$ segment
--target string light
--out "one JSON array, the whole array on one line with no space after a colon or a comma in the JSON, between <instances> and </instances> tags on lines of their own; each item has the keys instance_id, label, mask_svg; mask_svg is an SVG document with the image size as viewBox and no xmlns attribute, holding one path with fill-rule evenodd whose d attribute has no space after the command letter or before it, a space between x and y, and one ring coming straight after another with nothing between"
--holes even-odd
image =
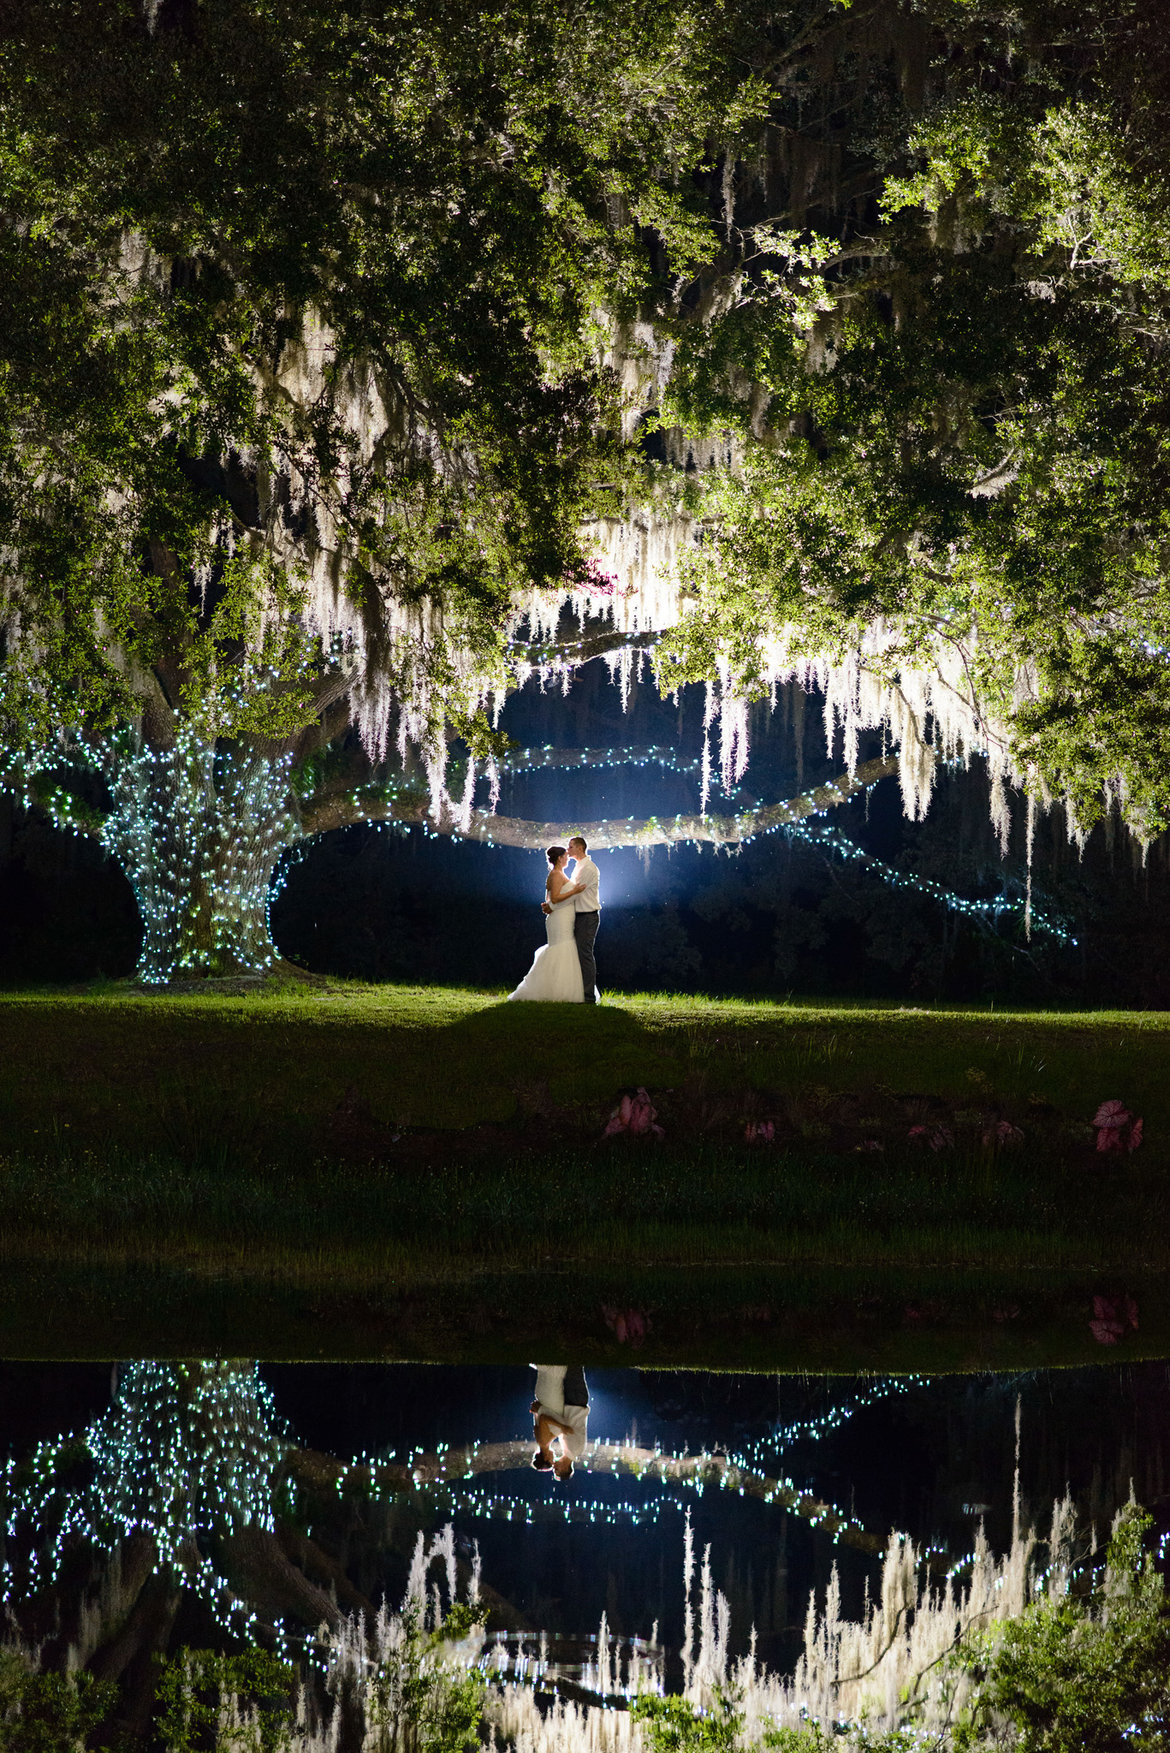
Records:
<instances>
[{"instance_id":1,"label":"string light","mask_svg":"<svg viewBox=\"0 0 1170 1753\"><path fill-rule=\"evenodd\" d=\"M170 748L153 750L127 729L96 736L70 731L59 741L0 753L0 786L28 806L36 801L62 831L92 836L124 870L135 893L144 931L136 977L147 985L163 985L178 976L230 971L261 976L276 964L271 907L317 839L302 832L291 808L291 755L272 757L221 745L183 721ZM1022 898L971 899L925 877L897 870L819 819L851 797L868 794L881 780L846 777L779 804L763 805L726 819L708 815L611 819L582 828L595 851L692 843L739 848L776 832L865 868L892 888L918 893L962 917L988 922L1029 911L1031 930L1075 947L1077 939L1064 923ZM568 766L580 770L651 766L690 778L701 772L703 761L665 745L601 747L567 750L545 745L512 750L500 759L501 770L515 773ZM405 776L358 789L346 800L361 821L400 833L411 829L392 813L405 795L417 800L417 790ZM62 768L88 767L105 779L113 807L99 817L52 777ZM518 827L542 840L558 831L557 824L504 824L493 834L493 815L478 811L465 836L450 832L453 843L467 837L489 846L514 843ZM248 703L243 687L228 697L236 714ZM425 819L419 826L426 839L440 835ZM274 673L253 678L257 686L276 680Z\"/></svg>"},{"instance_id":2,"label":"string light","mask_svg":"<svg viewBox=\"0 0 1170 1753\"><path fill-rule=\"evenodd\" d=\"M26 808L39 806L59 830L93 839L125 871L138 904L144 935L135 977L147 985L162 985L179 975L229 972L261 975L278 959L269 926L269 886L281 852L300 832L291 807L291 754L273 756L219 740L255 706L255 695L287 679L276 670L246 669L235 686L219 690L215 735L191 720L180 720L168 748L152 748L127 726L103 733L66 728L55 742L13 744L0 753L0 787ZM91 811L55 775L80 768L100 776L110 794L110 807L103 812Z\"/></svg>"},{"instance_id":3,"label":"string light","mask_svg":"<svg viewBox=\"0 0 1170 1753\"><path fill-rule=\"evenodd\" d=\"M967 917L997 920L1005 914L1025 913L1026 898L1014 901L1002 895L990 901L966 898L930 879L900 871L861 848L830 824L817 831L804 825L854 797L866 796L892 772L893 762L880 763L890 771L862 784L849 777L812 789L785 803L759 806L728 821L705 814L693 819L679 813L672 819L655 816L604 819L605 834L589 836L592 851L642 848L658 834L677 844L705 843L713 837L708 833L688 833L682 823L718 824L723 846L740 848L768 834L779 833L819 846L848 861L859 862L892 887L918 892ZM510 751L500 762L501 771L525 771L567 766L593 769L653 765L687 777L702 773L702 757L685 758L668 746L589 748L569 751L546 745ZM1068 928L1033 905L1031 909L1031 929L1073 946L1078 942ZM479 831L475 838L490 840L490 832ZM711 772L710 784L719 786L718 774Z\"/></svg>"},{"instance_id":4,"label":"string light","mask_svg":"<svg viewBox=\"0 0 1170 1753\"><path fill-rule=\"evenodd\" d=\"M862 866L893 888L915 892L964 917L995 922L1006 916L1024 915L1028 901L1003 895L988 900L968 898L928 878L902 871L869 853L830 824L817 825L831 810L856 797L867 796L889 773L865 782L846 776L779 804L762 805L731 818L677 814L672 818L604 818L601 823L574 824L589 840L591 853L635 849L647 852L654 843L714 845L715 849L737 850L769 835L781 834ZM521 772L562 766L598 768L655 765L680 774L692 775L702 764L662 746L595 748L567 751L547 745L512 751L501 760L501 768ZM478 811L466 835L443 831L424 821L412 824L392 818L367 825L390 827L401 832L419 831L425 839L469 839L493 849L516 846L518 830L525 830L525 843L535 847L566 831L564 824L519 822L508 818L495 833L491 824L500 819ZM1075 947L1078 940L1065 924L1033 904L1030 911L1031 930ZM307 856L314 842L307 838L284 854L274 880L274 896L282 891L290 871Z\"/></svg>"},{"instance_id":5,"label":"string light","mask_svg":"<svg viewBox=\"0 0 1170 1753\"><path fill-rule=\"evenodd\" d=\"M1014 901L1002 896L992 900L974 900L959 895L928 878L916 876L900 871L865 851L830 824L815 830L800 824L788 824L784 830L788 836L822 848L848 861L861 863L891 887L918 892L942 904L949 910L969 917L996 920L1004 914L1024 914L1027 903L1024 898ZM1077 940L1068 929L1043 912L1033 902L1030 909L1031 931L1048 935L1075 948Z\"/></svg>"},{"instance_id":6,"label":"string light","mask_svg":"<svg viewBox=\"0 0 1170 1753\"><path fill-rule=\"evenodd\" d=\"M501 774L566 768L595 770L620 767L657 768L688 778L701 776L703 765L702 757L683 757L678 749L665 745L629 747L565 749L550 745L510 749L498 759L497 765ZM711 787L730 797L741 794L743 787L725 788L718 774L713 772L710 777Z\"/></svg>"}]
</instances>

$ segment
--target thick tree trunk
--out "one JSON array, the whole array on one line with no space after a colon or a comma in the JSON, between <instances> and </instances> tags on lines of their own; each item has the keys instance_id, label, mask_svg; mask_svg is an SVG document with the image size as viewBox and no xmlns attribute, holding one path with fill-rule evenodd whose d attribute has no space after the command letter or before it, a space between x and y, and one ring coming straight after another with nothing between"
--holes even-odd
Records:
<instances>
[{"instance_id":1,"label":"thick tree trunk","mask_svg":"<svg viewBox=\"0 0 1170 1753\"><path fill-rule=\"evenodd\" d=\"M100 828L100 841L123 868L136 894L143 925L143 942L137 972L142 981L155 985L190 975L258 974L269 970L277 959L268 922L269 889L277 858L298 830L289 806L289 760L213 744L183 730L172 747L156 751L119 738L106 746L101 764L114 804Z\"/></svg>"}]
</instances>

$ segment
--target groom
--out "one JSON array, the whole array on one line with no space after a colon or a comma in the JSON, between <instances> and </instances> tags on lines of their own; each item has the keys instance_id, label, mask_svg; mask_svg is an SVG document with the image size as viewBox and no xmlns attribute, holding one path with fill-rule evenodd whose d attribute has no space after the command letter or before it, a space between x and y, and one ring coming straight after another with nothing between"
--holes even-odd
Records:
<instances>
[{"instance_id":1,"label":"groom","mask_svg":"<svg viewBox=\"0 0 1170 1753\"><path fill-rule=\"evenodd\" d=\"M575 836L568 841L568 852L574 861L571 882L583 885L582 892L575 897L574 937L583 979L585 1004L595 1003L597 986L594 946L600 924L599 869L588 855L587 844L581 836ZM551 910L547 900L541 909L547 915Z\"/></svg>"},{"instance_id":2,"label":"groom","mask_svg":"<svg viewBox=\"0 0 1170 1753\"><path fill-rule=\"evenodd\" d=\"M582 1459L588 1440L589 1393L583 1369L578 1366L533 1366L536 1371L536 1395L530 1406L534 1422L534 1437L537 1445L532 1464L537 1471L554 1473L558 1480L565 1480L573 1473L574 1462ZM555 1455L553 1447L559 1444L560 1453Z\"/></svg>"}]
</instances>

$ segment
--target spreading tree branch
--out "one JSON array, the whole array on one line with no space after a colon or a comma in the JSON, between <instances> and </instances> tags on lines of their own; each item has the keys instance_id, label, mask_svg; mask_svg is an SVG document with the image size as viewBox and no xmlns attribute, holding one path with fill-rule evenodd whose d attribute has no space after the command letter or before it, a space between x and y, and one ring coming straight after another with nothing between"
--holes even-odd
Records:
<instances>
[{"instance_id":1,"label":"spreading tree branch","mask_svg":"<svg viewBox=\"0 0 1170 1753\"><path fill-rule=\"evenodd\" d=\"M612 652L623 650L650 650L661 640L661 630L624 631L611 630L604 633L584 636L579 639L562 643L526 645L520 642L512 642L509 647L510 654L537 668L561 664L580 665Z\"/></svg>"},{"instance_id":2,"label":"spreading tree branch","mask_svg":"<svg viewBox=\"0 0 1170 1753\"><path fill-rule=\"evenodd\" d=\"M466 826L446 812L439 821L428 817L428 806L417 794L364 799L359 791L309 801L302 809L303 837L362 822L398 821L408 825L427 821L430 831L466 839L537 851L579 833L594 850L667 846L688 842L735 846L759 834L831 809L899 770L896 756L863 763L857 770L789 800L733 815L688 814L675 817L592 821L536 821L473 811Z\"/></svg>"}]
</instances>

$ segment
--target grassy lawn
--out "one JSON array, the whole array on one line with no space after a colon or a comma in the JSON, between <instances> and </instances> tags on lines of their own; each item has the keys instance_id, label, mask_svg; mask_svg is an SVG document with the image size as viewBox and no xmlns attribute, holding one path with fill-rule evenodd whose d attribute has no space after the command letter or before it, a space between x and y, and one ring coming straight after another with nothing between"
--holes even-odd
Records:
<instances>
[{"instance_id":1,"label":"grassy lawn","mask_svg":"<svg viewBox=\"0 0 1170 1753\"><path fill-rule=\"evenodd\" d=\"M1142 1323L1125 1348L1170 1353L1170 1015L877 1009L639 996L600 1008L509 1006L482 992L327 984L233 994L21 993L0 998L0 1348L12 1355L103 1355L197 1348L283 1355L510 1355L543 1341L622 1354L605 1309L638 1308L650 1317L644 1360L839 1367L955 1367L990 1356L1042 1363L1097 1350L1087 1328L1093 1294L1138 1296ZM1098 1103L1116 1096L1145 1121L1145 1142L1133 1154L1098 1155L1088 1123ZM666 1137L601 1141L603 1126L623 1088L647 1087ZM771 1122L771 1145L745 1145L745 1125ZM993 1132L1004 1121L1023 1136L1000 1146Z\"/></svg>"}]
</instances>

